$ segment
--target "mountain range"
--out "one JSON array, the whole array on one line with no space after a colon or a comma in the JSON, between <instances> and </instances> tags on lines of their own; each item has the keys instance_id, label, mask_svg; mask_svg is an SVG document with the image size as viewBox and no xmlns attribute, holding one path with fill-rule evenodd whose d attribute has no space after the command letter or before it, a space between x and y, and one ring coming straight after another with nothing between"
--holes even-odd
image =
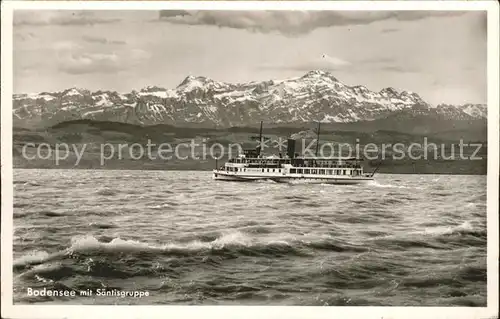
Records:
<instances>
[{"instance_id":1,"label":"mountain range","mask_svg":"<svg viewBox=\"0 0 500 319\"><path fill-rule=\"evenodd\" d=\"M121 93L114 91L91 91L78 88L71 88L58 92L45 92L33 94L14 94L13 99L14 126L46 127L67 121L86 119L90 120L119 122L146 126L162 124L216 128L242 126L256 126L261 120L278 125L295 125L319 121L323 123L344 124L363 123L367 125L371 123L383 123L384 127L407 121L417 119L421 122L427 120L453 123L449 128L454 128L456 122L479 122L486 124L487 106L483 104L445 105L432 105L424 100L416 93L385 88L378 92L372 91L363 86L348 86L337 79L332 73L321 71L310 71L302 76L294 78L235 84L222 82L201 76L188 76L174 89L151 86L127 93Z\"/></svg>"},{"instance_id":2,"label":"mountain range","mask_svg":"<svg viewBox=\"0 0 500 319\"><path fill-rule=\"evenodd\" d=\"M78 88L71 88L57 92L44 92L33 94L14 94L13 99L13 150L15 167L34 168L74 168L75 152L63 163L55 164L54 159L37 158L38 146L44 144L54 148L64 142L86 150L78 168L143 169L210 169L217 164L212 160L185 160L156 161L121 158L109 160L103 167L100 160L102 144L130 145L134 143L146 144L150 140L156 144L167 142L176 145L196 140L200 145L203 140L209 145L219 143L226 146L237 143L246 147L254 147L259 131L260 120L265 122L264 136L275 141L286 137L311 139L316 137L317 122L321 121L321 142L344 143L366 145L371 142L380 145L422 143L426 137L433 143L444 145L448 150L462 139L467 143L480 143L482 160L476 161L434 159L415 161L385 161L380 171L391 173L485 174L487 147L487 106L482 104L448 105L431 105L416 93L388 88L376 92L361 86L349 86L338 80L331 72L311 71L302 76L294 78L235 84L222 82L205 77L187 76L174 90L153 86L126 93L102 90L94 92ZM377 163L367 161L367 168L373 170ZM35 161L24 158L24 151ZM471 154L475 149L466 149Z\"/></svg>"}]
</instances>

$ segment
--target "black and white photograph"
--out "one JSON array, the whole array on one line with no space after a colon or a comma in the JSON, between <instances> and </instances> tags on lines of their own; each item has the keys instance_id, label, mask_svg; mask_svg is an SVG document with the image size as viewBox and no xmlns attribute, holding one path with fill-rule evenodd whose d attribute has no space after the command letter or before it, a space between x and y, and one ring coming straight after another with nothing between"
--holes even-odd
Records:
<instances>
[{"instance_id":1,"label":"black and white photograph","mask_svg":"<svg viewBox=\"0 0 500 319\"><path fill-rule=\"evenodd\" d=\"M355 310L363 318L421 317L418 307L430 309L426 316L454 318L498 318L498 111L498 3L487 1L461 2L453 6L430 1L424 7L400 2L341 3L263 2L217 2L212 6L198 2L86 2L21 4L15 1L2 5L2 297L10 306L6 318L70 317L70 313L28 312L31 306L86 306L70 312L81 317L91 305L125 306L123 316L144 315L163 306L193 309L218 305L214 314L232 316L228 306L253 306L238 309L240 316L251 318L283 308L275 317L327 318L342 317L334 311ZM16 307L27 307L27 313L16 312ZM158 315L169 316L168 310L158 310ZM254 306L307 306L267 308ZM205 316L202 308L195 317Z\"/></svg>"}]
</instances>

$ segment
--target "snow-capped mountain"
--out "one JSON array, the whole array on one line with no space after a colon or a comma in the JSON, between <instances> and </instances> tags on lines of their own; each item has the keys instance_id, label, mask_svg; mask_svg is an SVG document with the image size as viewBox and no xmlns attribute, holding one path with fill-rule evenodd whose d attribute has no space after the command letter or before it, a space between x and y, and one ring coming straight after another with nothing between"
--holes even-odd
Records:
<instances>
[{"instance_id":1,"label":"snow-capped mountain","mask_svg":"<svg viewBox=\"0 0 500 319\"><path fill-rule=\"evenodd\" d=\"M487 118L487 105L485 104L469 104L471 103L457 106L442 104L438 105L438 108L442 110L443 112L447 110L449 112L454 112L456 108L457 109L458 109L464 113L474 118Z\"/></svg>"},{"instance_id":2,"label":"snow-capped mountain","mask_svg":"<svg viewBox=\"0 0 500 319\"><path fill-rule=\"evenodd\" d=\"M301 77L282 80L275 80L238 84L224 83L200 76L188 76L174 90L153 86L123 94L111 91L102 91L92 92L83 89L73 88L58 92L45 92L37 94L15 94L13 104L14 119L19 122L41 123L43 125L52 125L63 121L81 119L105 120L147 125L160 124L197 124L224 126L253 125L261 120L277 123L294 123L320 121L325 122L341 122L345 123L381 119L389 116L437 115L450 119L465 119L486 118L486 105L468 105L459 106L441 105L434 107L423 100L418 94L406 91L399 92L392 88L386 88L378 92L372 91L363 86L348 86L339 81L330 73L322 71L311 71Z\"/></svg>"}]
</instances>

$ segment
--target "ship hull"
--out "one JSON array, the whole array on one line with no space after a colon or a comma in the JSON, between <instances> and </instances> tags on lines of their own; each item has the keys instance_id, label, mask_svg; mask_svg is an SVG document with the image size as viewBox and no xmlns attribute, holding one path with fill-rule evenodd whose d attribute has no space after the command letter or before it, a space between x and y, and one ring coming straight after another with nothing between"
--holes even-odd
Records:
<instances>
[{"instance_id":1,"label":"ship hull","mask_svg":"<svg viewBox=\"0 0 500 319\"><path fill-rule=\"evenodd\" d=\"M373 180L373 178L368 176L348 177L341 177L337 176L333 177L313 177L309 176L305 177L304 176L282 175L277 174L273 175L259 175L237 174L229 172L213 170L213 179L223 181L231 181L248 182L262 180L270 180L274 182L300 184L304 183L307 184L328 184L345 185L362 184Z\"/></svg>"}]
</instances>

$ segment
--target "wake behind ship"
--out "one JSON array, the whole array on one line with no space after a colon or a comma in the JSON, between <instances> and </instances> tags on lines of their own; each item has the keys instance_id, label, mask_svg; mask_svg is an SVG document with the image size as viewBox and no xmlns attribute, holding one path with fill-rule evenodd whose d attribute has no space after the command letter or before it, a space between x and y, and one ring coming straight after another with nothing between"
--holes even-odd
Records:
<instances>
[{"instance_id":1,"label":"wake behind ship","mask_svg":"<svg viewBox=\"0 0 500 319\"><path fill-rule=\"evenodd\" d=\"M243 181L270 180L278 182L284 182L303 181L309 183L344 184L358 184L373 180L374 173L364 173L363 168L357 158L349 157L309 157L299 156L295 151L295 145L296 141L293 139L288 139L287 144L287 153L284 157L275 155L267 156L262 156L260 146L255 149L245 150L235 158L230 159L222 166L213 170L213 178L217 180L232 181ZM262 146L262 122L261 126L259 139ZM319 143L319 126L318 129L318 138L317 143Z\"/></svg>"}]
</instances>

